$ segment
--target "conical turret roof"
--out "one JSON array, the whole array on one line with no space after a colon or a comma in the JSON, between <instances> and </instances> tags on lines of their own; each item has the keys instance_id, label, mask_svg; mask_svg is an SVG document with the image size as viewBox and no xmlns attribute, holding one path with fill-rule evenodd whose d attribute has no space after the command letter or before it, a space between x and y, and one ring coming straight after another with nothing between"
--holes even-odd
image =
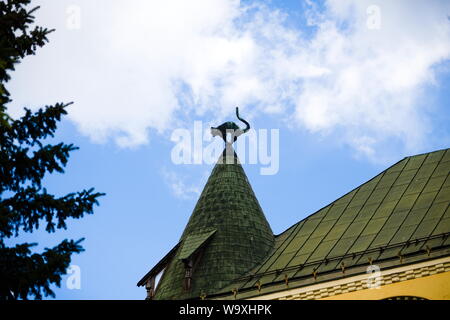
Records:
<instances>
[{"instance_id":1,"label":"conical turret roof","mask_svg":"<svg viewBox=\"0 0 450 320\"><path fill-rule=\"evenodd\" d=\"M177 250L164 272L156 290L155 299L181 299L198 298L202 295L211 295L228 285L232 280L243 275L262 262L273 248L274 244L274 236L236 154L230 145L224 151L214 168L203 190L180 240ZM189 291L182 286L186 273L184 260L196 252L197 257L192 270L192 281Z\"/></svg>"}]
</instances>

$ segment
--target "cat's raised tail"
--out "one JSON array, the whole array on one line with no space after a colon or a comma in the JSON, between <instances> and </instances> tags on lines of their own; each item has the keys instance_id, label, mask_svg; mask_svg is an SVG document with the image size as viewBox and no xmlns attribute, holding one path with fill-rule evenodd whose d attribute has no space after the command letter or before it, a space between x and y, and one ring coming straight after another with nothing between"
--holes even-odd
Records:
<instances>
[{"instance_id":1,"label":"cat's raised tail","mask_svg":"<svg viewBox=\"0 0 450 320\"><path fill-rule=\"evenodd\" d=\"M246 120L242 119L239 115L239 109L240 108L236 107L236 115L239 120L243 122L246 126L246 128L242 130L244 133L248 131L250 129L250 125Z\"/></svg>"}]
</instances>

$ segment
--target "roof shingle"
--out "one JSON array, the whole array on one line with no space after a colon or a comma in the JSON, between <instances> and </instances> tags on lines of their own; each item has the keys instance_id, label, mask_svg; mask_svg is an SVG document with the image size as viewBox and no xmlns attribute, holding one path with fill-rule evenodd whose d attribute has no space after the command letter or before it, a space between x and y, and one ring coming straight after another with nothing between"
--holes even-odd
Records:
<instances>
[{"instance_id":1,"label":"roof shingle","mask_svg":"<svg viewBox=\"0 0 450 320\"><path fill-rule=\"evenodd\" d=\"M450 222L449 204L450 200L450 149L446 149L405 158L362 185L296 224L283 233L276 237L275 249L261 264L245 276L237 279L221 292L226 296L233 288L241 292L247 292L246 296L259 295L258 284L266 287L275 286L287 279L298 279L297 285L302 286L302 277L309 277L313 274L331 273L345 269L378 261L387 260L413 254L418 255L426 253L428 249L449 246Z\"/></svg>"}]
</instances>

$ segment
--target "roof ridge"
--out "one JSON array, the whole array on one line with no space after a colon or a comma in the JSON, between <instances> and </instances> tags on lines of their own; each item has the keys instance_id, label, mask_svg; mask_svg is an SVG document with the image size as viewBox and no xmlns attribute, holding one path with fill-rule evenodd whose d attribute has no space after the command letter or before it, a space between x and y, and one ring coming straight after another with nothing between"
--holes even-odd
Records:
<instances>
[{"instance_id":1,"label":"roof ridge","mask_svg":"<svg viewBox=\"0 0 450 320\"><path fill-rule=\"evenodd\" d=\"M449 150L450 148L441 148L443 149L433 150L435 151L425 152L409 156L407 156L403 159L419 156L433 153Z\"/></svg>"}]
</instances>

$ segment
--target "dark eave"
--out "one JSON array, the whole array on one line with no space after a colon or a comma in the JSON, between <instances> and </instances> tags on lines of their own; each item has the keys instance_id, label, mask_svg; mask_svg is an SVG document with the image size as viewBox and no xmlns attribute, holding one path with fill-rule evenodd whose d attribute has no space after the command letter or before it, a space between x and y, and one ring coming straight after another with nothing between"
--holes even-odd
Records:
<instances>
[{"instance_id":1,"label":"dark eave","mask_svg":"<svg viewBox=\"0 0 450 320\"><path fill-rule=\"evenodd\" d=\"M181 243L181 241L176 245L150 270L137 284L137 286L144 286L146 282L150 277L155 276L161 272L174 256Z\"/></svg>"}]
</instances>

